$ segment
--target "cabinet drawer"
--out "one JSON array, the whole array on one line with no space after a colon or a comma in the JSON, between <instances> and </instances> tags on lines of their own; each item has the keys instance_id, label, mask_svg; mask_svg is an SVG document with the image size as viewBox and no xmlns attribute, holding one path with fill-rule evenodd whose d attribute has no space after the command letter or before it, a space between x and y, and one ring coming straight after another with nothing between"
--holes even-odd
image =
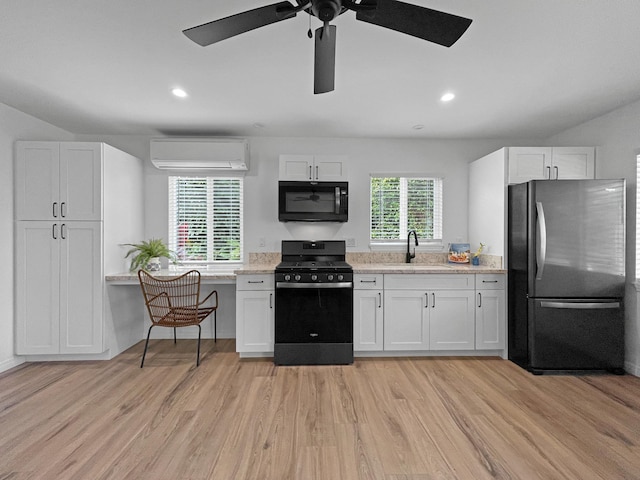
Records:
<instances>
[{"instance_id":1,"label":"cabinet drawer","mask_svg":"<svg viewBox=\"0 0 640 480\"><path fill-rule=\"evenodd\" d=\"M468 289L473 290L475 287L474 274L388 274L384 276L385 290L433 290L444 289L448 290L455 289Z\"/></svg>"},{"instance_id":2,"label":"cabinet drawer","mask_svg":"<svg viewBox=\"0 0 640 480\"><path fill-rule=\"evenodd\" d=\"M383 289L383 274L354 274L354 290L362 290Z\"/></svg>"},{"instance_id":3,"label":"cabinet drawer","mask_svg":"<svg viewBox=\"0 0 640 480\"><path fill-rule=\"evenodd\" d=\"M274 290L274 275L270 274L265 274L263 275L237 275L236 280L236 289L239 290Z\"/></svg>"},{"instance_id":4,"label":"cabinet drawer","mask_svg":"<svg viewBox=\"0 0 640 480\"><path fill-rule=\"evenodd\" d=\"M496 289L503 290L505 287L505 274L477 274L476 279L475 288L478 290L491 290Z\"/></svg>"}]
</instances>

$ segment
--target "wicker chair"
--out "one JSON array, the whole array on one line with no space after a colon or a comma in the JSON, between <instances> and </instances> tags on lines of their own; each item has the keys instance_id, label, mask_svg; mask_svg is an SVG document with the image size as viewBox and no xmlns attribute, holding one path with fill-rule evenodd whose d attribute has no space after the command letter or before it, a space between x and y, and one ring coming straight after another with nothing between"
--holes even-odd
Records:
<instances>
[{"instance_id":1,"label":"wicker chair","mask_svg":"<svg viewBox=\"0 0 640 480\"><path fill-rule=\"evenodd\" d=\"M151 329L156 326L170 327L174 329L174 343L176 343L176 328L194 325L198 326L198 340L196 366L199 366L200 358L200 348L201 328L200 323L212 313L214 322L214 341L216 341L216 313L218 306L218 294L216 290L212 291L206 298L200 301L200 272L193 270L176 277L168 279L160 279L154 277L144 270L139 270L138 275L145 302L152 324L149 328L140 367L143 367L149 341ZM213 296L215 301L213 306L203 306Z\"/></svg>"}]
</instances>

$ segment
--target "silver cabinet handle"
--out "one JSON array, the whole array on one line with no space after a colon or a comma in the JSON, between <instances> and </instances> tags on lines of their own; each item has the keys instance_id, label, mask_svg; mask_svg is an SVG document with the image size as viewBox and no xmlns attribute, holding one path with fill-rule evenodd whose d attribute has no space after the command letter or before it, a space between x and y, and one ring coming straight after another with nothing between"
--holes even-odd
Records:
<instances>
[{"instance_id":1,"label":"silver cabinet handle","mask_svg":"<svg viewBox=\"0 0 640 480\"><path fill-rule=\"evenodd\" d=\"M382 306L382 297L381 292L378 292L379 302L378 308L381 308Z\"/></svg>"},{"instance_id":2,"label":"silver cabinet handle","mask_svg":"<svg viewBox=\"0 0 640 480\"><path fill-rule=\"evenodd\" d=\"M481 293L478 293L478 307L482 307L482 298Z\"/></svg>"},{"instance_id":3,"label":"silver cabinet handle","mask_svg":"<svg viewBox=\"0 0 640 480\"><path fill-rule=\"evenodd\" d=\"M61 237L62 239L66 239L66 224L62 224L61 227Z\"/></svg>"},{"instance_id":4,"label":"silver cabinet handle","mask_svg":"<svg viewBox=\"0 0 640 480\"><path fill-rule=\"evenodd\" d=\"M554 166L555 174L555 179L558 180L559 178L559 170L558 166Z\"/></svg>"},{"instance_id":5,"label":"silver cabinet handle","mask_svg":"<svg viewBox=\"0 0 640 480\"><path fill-rule=\"evenodd\" d=\"M546 258L547 237L546 232L546 224L543 206L541 202L536 202L537 218L539 237L539 242L537 246L536 259L537 269L536 280L541 280L543 274Z\"/></svg>"},{"instance_id":6,"label":"silver cabinet handle","mask_svg":"<svg viewBox=\"0 0 640 480\"><path fill-rule=\"evenodd\" d=\"M315 179L318 180L319 174L319 168L316 164L316 172Z\"/></svg>"},{"instance_id":7,"label":"silver cabinet handle","mask_svg":"<svg viewBox=\"0 0 640 480\"><path fill-rule=\"evenodd\" d=\"M312 180L312 167L310 164L309 169L309 180Z\"/></svg>"},{"instance_id":8,"label":"silver cabinet handle","mask_svg":"<svg viewBox=\"0 0 640 480\"><path fill-rule=\"evenodd\" d=\"M428 293L429 292L425 293L425 308L428 308L429 304L428 299Z\"/></svg>"},{"instance_id":9,"label":"silver cabinet handle","mask_svg":"<svg viewBox=\"0 0 640 480\"><path fill-rule=\"evenodd\" d=\"M360 283L369 283L376 284L376 279L372 280L360 280Z\"/></svg>"},{"instance_id":10,"label":"silver cabinet handle","mask_svg":"<svg viewBox=\"0 0 640 480\"><path fill-rule=\"evenodd\" d=\"M60 213L62 218L66 217L66 213L65 209L66 205L66 202L62 202L60 205Z\"/></svg>"},{"instance_id":11,"label":"silver cabinet handle","mask_svg":"<svg viewBox=\"0 0 640 480\"><path fill-rule=\"evenodd\" d=\"M53 202L52 207L52 213L54 218L57 218L57 202Z\"/></svg>"},{"instance_id":12,"label":"silver cabinet handle","mask_svg":"<svg viewBox=\"0 0 640 480\"><path fill-rule=\"evenodd\" d=\"M54 223L52 226L52 237L53 239L57 239L57 224Z\"/></svg>"},{"instance_id":13,"label":"silver cabinet handle","mask_svg":"<svg viewBox=\"0 0 640 480\"><path fill-rule=\"evenodd\" d=\"M248 283L251 284L260 284L264 283L264 280L257 281L253 281L249 280Z\"/></svg>"},{"instance_id":14,"label":"silver cabinet handle","mask_svg":"<svg viewBox=\"0 0 640 480\"><path fill-rule=\"evenodd\" d=\"M273 293L270 293L269 302L270 309L273 309Z\"/></svg>"},{"instance_id":15,"label":"silver cabinet handle","mask_svg":"<svg viewBox=\"0 0 640 480\"><path fill-rule=\"evenodd\" d=\"M433 301L432 308L435 308L436 304L436 303L435 299L436 300L435 294L436 293L432 292L432 299Z\"/></svg>"},{"instance_id":16,"label":"silver cabinet handle","mask_svg":"<svg viewBox=\"0 0 640 480\"><path fill-rule=\"evenodd\" d=\"M482 280L482 283L498 283L498 281L496 280L490 280L492 281L486 280Z\"/></svg>"},{"instance_id":17,"label":"silver cabinet handle","mask_svg":"<svg viewBox=\"0 0 640 480\"><path fill-rule=\"evenodd\" d=\"M551 167L549 166L546 167L547 171L547 179L551 179Z\"/></svg>"}]
</instances>

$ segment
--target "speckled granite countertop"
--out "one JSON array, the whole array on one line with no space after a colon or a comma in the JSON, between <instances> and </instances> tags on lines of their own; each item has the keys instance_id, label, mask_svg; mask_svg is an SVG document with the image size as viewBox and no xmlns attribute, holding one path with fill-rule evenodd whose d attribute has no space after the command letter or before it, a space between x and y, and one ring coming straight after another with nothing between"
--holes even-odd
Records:
<instances>
[{"instance_id":1,"label":"speckled granite countertop","mask_svg":"<svg viewBox=\"0 0 640 480\"><path fill-rule=\"evenodd\" d=\"M372 264L366 263L364 264L352 264L353 270L355 274L411 274L432 273L465 274L492 273L505 274L506 270L496 267L480 265L481 266L474 266L467 264L441 264L437 265L417 264L413 263L409 264L405 263L387 264Z\"/></svg>"},{"instance_id":2,"label":"speckled granite countertop","mask_svg":"<svg viewBox=\"0 0 640 480\"><path fill-rule=\"evenodd\" d=\"M507 270L491 266L479 266L448 264L431 265L416 263L407 264L403 263L382 264L368 263L352 264L354 274L412 274L431 273L466 274L489 273L505 274ZM235 282L236 275L273 274L276 264L249 264L240 268L228 269L213 268L209 269L204 268L200 270L202 282L221 282L230 283ZM137 272L123 272L106 275L105 280L112 283L138 283ZM159 278L169 278L177 276L189 270L187 269L163 269L153 275Z\"/></svg>"}]
</instances>

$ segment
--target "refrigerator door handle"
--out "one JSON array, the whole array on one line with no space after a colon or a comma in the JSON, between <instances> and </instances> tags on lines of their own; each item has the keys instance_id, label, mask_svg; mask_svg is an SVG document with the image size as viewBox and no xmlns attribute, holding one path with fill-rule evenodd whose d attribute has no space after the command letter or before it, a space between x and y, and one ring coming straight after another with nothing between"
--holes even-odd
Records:
<instances>
[{"instance_id":1,"label":"refrigerator door handle","mask_svg":"<svg viewBox=\"0 0 640 480\"><path fill-rule=\"evenodd\" d=\"M580 303L574 302L565 302L545 301L541 301L541 307L546 308L580 309L615 309L620 308L620 302L584 302Z\"/></svg>"},{"instance_id":2,"label":"refrigerator door handle","mask_svg":"<svg viewBox=\"0 0 640 480\"><path fill-rule=\"evenodd\" d=\"M546 249L547 245L546 224L543 206L541 202L536 202L538 230L540 238L537 246L538 250L536 253L536 261L537 269L536 280L541 280L543 274L546 258Z\"/></svg>"}]
</instances>

